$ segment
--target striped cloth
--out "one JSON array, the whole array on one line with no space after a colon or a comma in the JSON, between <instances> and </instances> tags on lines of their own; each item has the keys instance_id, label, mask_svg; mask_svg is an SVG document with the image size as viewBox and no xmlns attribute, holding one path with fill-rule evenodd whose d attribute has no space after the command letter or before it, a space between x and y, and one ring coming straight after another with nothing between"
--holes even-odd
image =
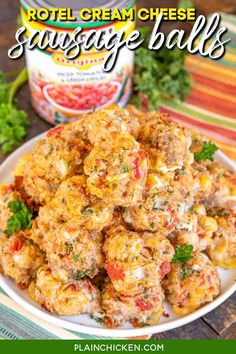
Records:
<instances>
[{"instance_id":1,"label":"striped cloth","mask_svg":"<svg viewBox=\"0 0 236 354\"><path fill-rule=\"evenodd\" d=\"M73 332L62 328L57 327L46 322L33 315L18 305L0 288L0 339L18 340L25 339L33 340L40 339L50 340L59 339L69 339L73 340L88 339L101 339L100 337L87 335L85 334ZM107 337L105 337L101 338L104 339L111 339Z\"/></svg>"},{"instance_id":2,"label":"striped cloth","mask_svg":"<svg viewBox=\"0 0 236 354\"><path fill-rule=\"evenodd\" d=\"M236 160L236 17L228 15L222 15L224 24L229 30L228 36L233 40L227 45L227 52L223 59L217 61L213 61L199 56L190 56L187 58L186 65L192 75L194 81L194 85L191 93L186 102L182 103L171 102L163 100L161 110L170 114L176 120L192 128L196 128L217 142L218 146L231 157ZM99 337L91 336L72 332L52 325L34 316L19 306L12 300L0 289L0 338L13 339L99 339Z\"/></svg>"},{"instance_id":3,"label":"striped cloth","mask_svg":"<svg viewBox=\"0 0 236 354\"><path fill-rule=\"evenodd\" d=\"M222 18L222 24L228 28L227 38L231 38L231 42L226 45L226 53L222 59L216 61L196 55L188 55L186 62L186 67L191 73L193 80L193 88L190 95L184 103L180 103L164 100L162 102L161 111L170 114L173 119L191 128L196 129L216 142L219 148L236 161L236 16L221 14Z\"/></svg>"}]
</instances>

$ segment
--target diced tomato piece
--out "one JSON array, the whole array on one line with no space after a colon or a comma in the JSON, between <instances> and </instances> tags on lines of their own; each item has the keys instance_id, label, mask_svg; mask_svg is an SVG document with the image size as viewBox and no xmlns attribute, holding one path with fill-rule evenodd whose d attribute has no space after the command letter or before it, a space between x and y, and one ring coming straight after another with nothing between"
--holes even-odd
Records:
<instances>
[{"instance_id":1,"label":"diced tomato piece","mask_svg":"<svg viewBox=\"0 0 236 354\"><path fill-rule=\"evenodd\" d=\"M163 312L163 316L167 318L171 317L170 316L169 314L164 311Z\"/></svg>"},{"instance_id":2,"label":"diced tomato piece","mask_svg":"<svg viewBox=\"0 0 236 354\"><path fill-rule=\"evenodd\" d=\"M60 126L56 127L48 131L47 136L50 137L60 138L61 134L61 132L64 128L64 126Z\"/></svg>"},{"instance_id":3,"label":"diced tomato piece","mask_svg":"<svg viewBox=\"0 0 236 354\"><path fill-rule=\"evenodd\" d=\"M143 158L145 159L149 157L147 156L149 156L147 152L143 150L140 150L139 155Z\"/></svg>"},{"instance_id":4,"label":"diced tomato piece","mask_svg":"<svg viewBox=\"0 0 236 354\"><path fill-rule=\"evenodd\" d=\"M172 222L167 227L168 230L174 229L179 223L179 219L176 217L174 217Z\"/></svg>"},{"instance_id":5,"label":"diced tomato piece","mask_svg":"<svg viewBox=\"0 0 236 354\"><path fill-rule=\"evenodd\" d=\"M87 280L88 288L89 292L91 293L94 289L94 287L88 279L85 280Z\"/></svg>"},{"instance_id":6,"label":"diced tomato piece","mask_svg":"<svg viewBox=\"0 0 236 354\"><path fill-rule=\"evenodd\" d=\"M164 113L161 117L162 120L166 122L173 122L173 119L169 116L171 115L165 114Z\"/></svg>"},{"instance_id":7,"label":"diced tomato piece","mask_svg":"<svg viewBox=\"0 0 236 354\"><path fill-rule=\"evenodd\" d=\"M140 179L142 177L142 173L141 172L139 162L140 164L140 159L138 158L136 158L134 162L135 168L135 177L136 179Z\"/></svg>"},{"instance_id":8,"label":"diced tomato piece","mask_svg":"<svg viewBox=\"0 0 236 354\"><path fill-rule=\"evenodd\" d=\"M140 308L141 311L148 311L153 309L153 305L145 299L141 297L139 299L138 297L135 301L135 305Z\"/></svg>"},{"instance_id":9,"label":"diced tomato piece","mask_svg":"<svg viewBox=\"0 0 236 354\"><path fill-rule=\"evenodd\" d=\"M77 287L76 284L72 284L68 286L65 290L76 291L77 291Z\"/></svg>"},{"instance_id":10,"label":"diced tomato piece","mask_svg":"<svg viewBox=\"0 0 236 354\"><path fill-rule=\"evenodd\" d=\"M14 183L14 184L16 188L16 189L20 190L22 187L23 180L23 176L15 176Z\"/></svg>"},{"instance_id":11,"label":"diced tomato piece","mask_svg":"<svg viewBox=\"0 0 236 354\"><path fill-rule=\"evenodd\" d=\"M12 243L10 249L11 253L15 253L19 251L20 251L21 247L22 249L23 244L21 240L22 239L15 239Z\"/></svg>"},{"instance_id":12,"label":"diced tomato piece","mask_svg":"<svg viewBox=\"0 0 236 354\"><path fill-rule=\"evenodd\" d=\"M165 261L161 264L160 271L161 278L165 278L163 277L168 274L168 272L169 274L171 270L171 266L169 261Z\"/></svg>"},{"instance_id":13,"label":"diced tomato piece","mask_svg":"<svg viewBox=\"0 0 236 354\"><path fill-rule=\"evenodd\" d=\"M234 185L236 185L236 177L232 177L234 178L231 178L231 183Z\"/></svg>"},{"instance_id":14,"label":"diced tomato piece","mask_svg":"<svg viewBox=\"0 0 236 354\"><path fill-rule=\"evenodd\" d=\"M122 265L116 262L111 262L107 264L106 267L107 272L110 278L115 281L118 280L123 280L124 278L124 271Z\"/></svg>"},{"instance_id":15,"label":"diced tomato piece","mask_svg":"<svg viewBox=\"0 0 236 354\"><path fill-rule=\"evenodd\" d=\"M49 275L51 274L51 272L50 268L47 268L45 271L46 274Z\"/></svg>"},{"instance_id":16,"label":"diced tomato piece","mask_svg":"<svg viewBox=\"0 0 236 354\"><path fill-rule=\"evenodd\" d=\"M14 185L8 185L6 191L9 193L13 192L15 189Z\"/></svg>"},{"instance_id":17,"label":"diced tomato piece","mask_svg":"<svg viewBox=\"0 0 236 354\"><path fill-rule=\"evenodd\" d=\"M118 88L113 83L109 83L97 84L84 84L70 85L56 85L48 90L48 93L53 100L58 104L62 106L70 109L79 110L91 110L95 107L99 107L105 104L113 98L115 98Z\"/></svg>"}]
</instances>

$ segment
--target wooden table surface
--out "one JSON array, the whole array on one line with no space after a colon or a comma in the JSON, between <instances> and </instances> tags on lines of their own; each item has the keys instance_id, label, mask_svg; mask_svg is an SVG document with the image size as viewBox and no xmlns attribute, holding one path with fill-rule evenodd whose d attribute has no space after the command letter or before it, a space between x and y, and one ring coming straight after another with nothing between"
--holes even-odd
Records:
<instances>
[{"instance_id":1,"label":"wooden table surface","mask_svg":"<svg viewBox=\"0 0 236 354\"><path fill-rule=\"evenodd\" d=\"M154 335L153 338L158 339L223 339L236 339L236 293L224 303L212 312L198 320L174 330ZM16 25L16 16L19 12L18 5L18 1L12 0L0 0L0 70L15 70L24 66L24 61L22 60L13 61L7 58L7 50L14 42L14 37ZM28 112L31 121L31 125L28 132L27 140L50 128L51 126L36 115L31 106L29 91L27 86L20 91L18 98L18 103L21 108ZM200 8L201 11L205 9L209 12L211 11L217 11L216 4L218 1L209 0L206 7ZM158 1L158 7L176 6L176 1L173 0ZM156 1L147 1L138 1L140 5L157 7ZM233 1L225 0L227 1L219 1L220 7L222 10L224 2L228 8ZM0 162L5 159L0 158ZM196 0L196 4L199 2ZM212 9L210 6L212 3Z\"/></svg>"}]
</instances>

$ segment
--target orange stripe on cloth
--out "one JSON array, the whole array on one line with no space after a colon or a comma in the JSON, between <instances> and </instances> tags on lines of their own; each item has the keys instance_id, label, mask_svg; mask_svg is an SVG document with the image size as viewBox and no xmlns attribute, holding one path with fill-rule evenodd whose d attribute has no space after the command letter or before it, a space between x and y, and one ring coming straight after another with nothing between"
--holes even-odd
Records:
<instances>
[{"instance_id":1,"label":"orange stripe on cloth","mask_svg":"<svg viewBox=\"0 0 236 354\"><path fill-rule=\"evenodd\" d=\"M235 98L225 97L227 96L223 94L222 95L220 91L216 91L214 92L207 89L208 88L204 89L203 88L198 86L199 85L194 85L194 86L189 97L187 98L187 102L191 104L221 115L232 118L236 118L235 110L236 108L236 102Z\"/></svg>"},{"instance_id":2,"label":"orange stripe on cloth","mask_svg":"<svg viewBox=\"0 0 236 354\"><path fill-rule=\"evenodd\" d=\"M236 133L224 128L214 126L204 122L200 122L190 118L178 112L174 112L174 111L166 107L161 106L161 112L169 114L173 120L183 125L192 130L202 134L216 143L217 146L227 155L234 160L236 160Z\"/></svg>"},{"instance_id":3,"label":"orange stripe on cloth","mask_svg":"<svg viewBox=\"0 0 236 354\"><path fill-rule=\"evenodd\" d=\"M218 137L218 139L222 139L225 143L231 144L236 146L236 132L230 129L225 128L220 126L216 126L212 124L210 124L206 122L196 120L193 118L185 115L181 113L166 106L161 106L160 110L161 112L169 114L171 118L175 121L176 120L186 126L196 127L196 129L200 129L208 132L208 135L214 134L215 137Z\"/></svg>"},{"instance_id":4,"label":"orange stripe on cloth","mask_svg":"<svg viewBox=\"0 0 236 354\"><path fill-rule=\"evenodd\" d=\"M193 81L195 87L196 84L200 84L203 85L207 87L213 88L220 91L233 96L234 98L236 95L236 86L233 86L233 84L231 84L219 81L217 76L213 78L211 77L209 78L205 72L198 72L200 73L191 72L191 74Z\"/></svg>"},{"instance_id":5,"label":"orange stripe on cloth","mask_svg":"<svg viewBox=\"0 0 236 354\"><path fill-rule=\"evenodd\" d=\"M185 63L186 67L190 72L198 73L200 72L205 74L210 79L212 78L222 82L227 83L232 85L233 82L236 81L236 72L233 68L220 65L213 61L209 61L203 58L194 56L188 56Z\"/></svg>"}]
</instances>

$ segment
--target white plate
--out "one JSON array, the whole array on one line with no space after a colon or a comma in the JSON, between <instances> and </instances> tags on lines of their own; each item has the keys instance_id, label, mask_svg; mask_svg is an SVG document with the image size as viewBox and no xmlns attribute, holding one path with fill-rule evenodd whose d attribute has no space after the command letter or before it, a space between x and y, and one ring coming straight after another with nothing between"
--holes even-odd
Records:
<instances>
[{"instance_id":1,"label":"white plate","mask_svg":"<svg viewBox=\"0 0 236 354\"><path fill-rule=\"evenodd\" d=\"M168 318L163 317L158 325L141 328L134 328L128 323L121 328L115 329L105 329L102 325L91 319L89 315L85 315L66 317L61 317L50 314L44 310L30 299L26 291L19 290L11 280L0 275L0 285L10 297L25 309L33 314L46 321L57 326L78 332L84 333L97 336L103 336L116 338L121 337L131 337L140 336L167 331L186 324L195 320L206 314L217 307L236 291L236 285L235 281L236 277L236 270L229 270L219 269L218 268L221 280L221 294L212 302L208 304L191 314L183 317L178 316L171 311L171 307L166 302L164 303L165 311L170 315ZM43 135L40 135L25 144L17 150L9 157L5 161L0 168L0 183L10 182L12 178L12 172L19 159L31 150L34 145ZM216 159L231 169L235 168L234 164L221 152L216 152Z\"/></svg>"}]
</instances>

